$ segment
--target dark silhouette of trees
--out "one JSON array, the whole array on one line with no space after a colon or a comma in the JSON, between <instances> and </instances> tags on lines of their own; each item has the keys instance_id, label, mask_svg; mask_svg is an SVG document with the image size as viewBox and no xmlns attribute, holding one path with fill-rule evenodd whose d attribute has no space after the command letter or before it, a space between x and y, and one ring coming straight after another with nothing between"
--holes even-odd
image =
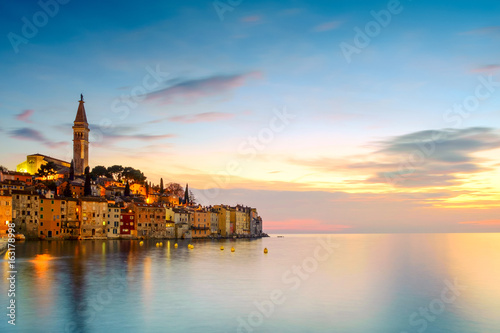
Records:
<instances>
[{"instance_id":1,"label":"dark silhouette of trees","mask_svg":"<svg viewBox=\"0 0 500 333\"><path fill-rule=\"evenodd\" d=\"M84 192L84 196L90 196L91 194L91 183L90 168L87 166L85 169L85 177Z\"/></svg>"},{"instance_id":2,"label":"dark silhouette of trees","mask_svg":"<svg viewBox=\"0 0 500 333\"><path fill-rule=\"evenodd\" d=\"M54 162L51 162L51 161L41 166L40 167L38 170L36 175L39 177L45 177L57 174L57 167Z\"/></svg>"},{"instance_id":3,"label":"dark silhouette of trees","mask_svg":"<svg viewBox=\"0 0 500 333\"><path fill-rule=\"evenodd\" d=\"M130 196L130 186L128 180L127 180L124 192L124 196L128 196L126 197Z\"/></svg>"},{"instance_id":4,"label":"dark silhouette of trees","mask_svg":"<svg viewBox=\"0 0 500 333\"><path fill-rule=\"evenodd\" d=\"M69 180L66 184L66 185L63 192L63 196L66 197L72 197L72 194L70 182Z\"/></svg>"},{"instance_id":5,"label":"dark silhouette of trees","mask_svg":"<svg viewBox=\"0 0 500 333\"><path fill-rule=\"evenodd\" d=\"M93 178L103 177L107 177L110 176L106 167L102 166L97 166L92 169L91 174Z\"/></svg>"},{"instance_id":6,"label":"dark silhouette of trees","mask_svg":"<svg viewBox=\"0 0 500 333\"><path fill-rule=\"evenodd\" d=\"M69 179L70 181L74 180L74 163L72 159L71 162L69 172Z\"/></svg>"},{"instance_id":7,"label":"dark silhouette of trees","mask_svg":"<svg viewBox=\"0 0 500 333\"><path fill-rule=\"evenodd\" d=\"M180 184L171 182L173 183L169 183L166 188L165 191L167 195L172 196L172 195L176 196L180 199L182 199L184 196L184 190Z\"/></svg>"}]
</instances>

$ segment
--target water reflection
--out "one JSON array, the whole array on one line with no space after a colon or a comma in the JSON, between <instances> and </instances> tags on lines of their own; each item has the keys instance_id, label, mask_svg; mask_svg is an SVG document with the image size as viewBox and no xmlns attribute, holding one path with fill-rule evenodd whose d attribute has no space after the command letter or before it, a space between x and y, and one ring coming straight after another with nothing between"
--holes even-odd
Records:
<instances>
[{"instance_id":1,"label":"water reflection","mask_svg":"<svg viewBox=\"0 0 500 333\"><path fill-rule=\"evenodd\" d=\"M459 235L335 235L328 237L315 235L265 239L252 241L197 241L193 250L187 249L187 242L180 241L177 249L166 240L163 247L156 247L153 241L145 241L142 247L135 241L27 242L16 248L18 270L19 330L59 332L78 328L80 332L115 331L118 327L122 331L235 332L240 322L259 309L259 304L268 304L271 294L277 290L282 292L284 302L273 305L272 315L264 316L258 327L251 327L260 332L385 332L418 331L419 326L412 326L409 319L411 315L440 297L446 281L459 281L468 288L429 324L428 332L494 332L500 325L497 315L500 311L500 234L478 235L458 234ZM7 257L2 255L1 275L6 279L8 268ZM6 302L6 285L0 284L2 305ZM320 253L327 259L312 261L315 253ZM6 331L6 322L0 322L0 331ZM336 244L330 250L320 244ZM269 248L269 254L263 255L263 247ZM233 254L228 250L233 246L237 249Z\"/></svg>"}]
</instances>

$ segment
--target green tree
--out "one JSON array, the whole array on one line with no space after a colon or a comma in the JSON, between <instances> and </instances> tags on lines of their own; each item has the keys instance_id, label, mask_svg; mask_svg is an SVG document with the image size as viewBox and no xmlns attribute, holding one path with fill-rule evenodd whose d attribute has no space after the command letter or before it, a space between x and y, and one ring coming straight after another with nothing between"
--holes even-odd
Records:
<instances>
[{"instance_id":1,"label":"green tree","mask_svg":"<svg viewBox=\"0 0 500 333\"><path fill-rule=\"evenodd\" d=\"M123 166L119 165L114 165L112 166L107 168L107 170L108 174L112 176L115 180L121 180L122 176L122 173L124 170Z\"/></svg>"},{"instance_id":2,"label":"green tree","mask_svg":"<svg viewBox=\"0 0 500 333\"><path fill-rule=\"evenodd\" d=\"M126 186L124 191L124 195L128 197L129 195L130 197L130 187L129 182L127 179Z\"/></svg>"},{"instance_id":3,"label":"green tree","mask_svg":"<svg viewBox=\"0 0 500 333\"><path fill-rule=\"evenodd\" d=\"M63 196L66 197L72 197L72 194L70 182L69 180L66 184L66 185L63 192Z\"/></svg>"},{"instance_id":4,"label":"green tree","mask_svg":"<svg viewBox=\"0 0 500 333\"><path fill-rule=\"evenodd\" d=\"M196 199L192 191L190 189L189 191L189 201L192 205L196 205L197 203Z\"/></svg>"},{"instance_id":5,"label":"green tree","mask_svg":"<svg viewBox=\"0 0 500 333\"><path fill-rule=\"evenodd\" d=\"M57 174L57 167L54 162L49 162L39 167L37 173L35 174L39 177L45 177Z\"/></svg>"},{"instance_id":6,"label":"green tree","mask_svg":"<svg viewBox=\"0 0 500 333\"><path fill-rule=\"evenodd\" d=\"M91 174L93 178L104 177L108 175L108 171L106 167L102 166L97 166L92 169Z\"/></svg>"},{"instance_id":7,"label":"green tree","mask_svg":"<svg viewBox=\"0 0 500 333\"><path fill-rule=\"evenodd\" d=\"M72 158L69 171L69 179L70 181L74 180L74 163Z\"/></svg>"},{"instance_id":8,"label":"green tree","mask_svg":"<svg viewBox=\"0 0 500 333\"><path fill-rule=\"evenodd\" d=\"M8 170L7 168L2 165L0 165L0 171L5 172L9 171Z\"/></svg>"},{"instance_id":9,"label":"green tree","mask_svg":"<svg viewBox=\"0 0 500 333\"><path fill-rule=\"evenodd\" d=\"M91 183L90 168L87 166L85 169L85 177L84 192L84 196L90 196L91 194Z\"/></svg>"}]
</instances>

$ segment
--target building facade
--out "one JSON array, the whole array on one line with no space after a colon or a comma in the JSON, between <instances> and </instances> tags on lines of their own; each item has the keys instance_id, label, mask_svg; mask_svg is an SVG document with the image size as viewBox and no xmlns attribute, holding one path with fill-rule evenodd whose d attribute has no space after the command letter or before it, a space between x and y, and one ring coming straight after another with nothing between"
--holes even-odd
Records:
<instances>
[{"instance_id":1,"label":"building facade","mask_svg":"<svg viewBox=\"0 0 500 333\"><path fill-rule=\"evenodd\" d=\"M33 191L12 191L12 220L14 221L16 228L16 233L22 234L29 239L36 239L39 235L39 197L37 193Z\"/></svg>"}]
</instances>

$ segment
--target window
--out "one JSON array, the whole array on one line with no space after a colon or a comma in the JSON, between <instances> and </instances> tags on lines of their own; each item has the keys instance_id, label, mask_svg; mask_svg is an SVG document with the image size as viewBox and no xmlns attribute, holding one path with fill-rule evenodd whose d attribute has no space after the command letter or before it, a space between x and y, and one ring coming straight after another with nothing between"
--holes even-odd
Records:
<instances>
[{"instance_id":1,"label":"window","mask_svg":"<svg viewBox=\"0 0 500 333\"><path fill-rule=\"evenodd\" d=\"M43 222L40 222L40 226L43 226ZM43 218L43 217L44 216L40 217Z\"/></svg>"},{"instance_id":2,"label":"window","mask_svg":"<svg viewBox=\"0 0 500 333\"><path fill-rule=\"evenodd\" d=\"M40 202L43 203L44 203L43 199L41 199Z\"/></svg>"},{"instance_id":3,"label":"window","mask_svg":"<svg viewBox=\"0 0 500 333\"><path fill-rule=\"evenodd\" d=\"M56 231L56 235L58 235L58 233L60 232Z\"/></svg>"},{"instance_id":4,"label":"window","mask_svg":"<svg viewBox=\"0 0 500 333\"><path fill-rule=\"evenodd\" d=\"M56 226L59 227L59 223L60 222L56 223Z\"/></svg>"},{"instance_id":5,"label":"window","mask_svg":"<svg viewBox=\"0 0 500 333\"><path fill-rule=\"evenodd\" d=\"M130 216L130 220L134 220L134 216Z\"/></svg>"},{"instance_id":6,"label":"window","mask_svg":"<svg viewBox=\"0 0 500 333\"><path fill-rule=\"evenodd\" d=\"M43 211L43 207L40 207L40 211Z\"/></svg>"},{"instance_id":7,"label":"window","mask_svg":"<svg viewBox=\"0 0 500 333\"><path fill-rule=\"evenodd\" d=\"M52 199L51 204L54 204L54 200L53 201Z\"/></svg>"}]
</instances>

